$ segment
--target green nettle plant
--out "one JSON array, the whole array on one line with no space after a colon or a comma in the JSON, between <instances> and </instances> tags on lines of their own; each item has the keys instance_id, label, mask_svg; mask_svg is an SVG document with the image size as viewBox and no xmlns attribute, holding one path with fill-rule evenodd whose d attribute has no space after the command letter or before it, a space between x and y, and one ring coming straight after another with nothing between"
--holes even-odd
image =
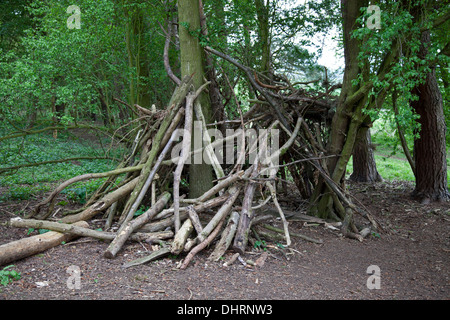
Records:
<instances>
[{"instance_id":1,"label":"green nettle plant","mask_svg":"<svg viewBox=\"0 0 450 320\"><path fill-rule=\"evenodd\" d=\"M15 265L9 265L0 270L0 284L4 286L6 286L10 283L15 280L19 280L21 277L20 273L14 270L9 270Z\"/></svg>"}]
</instances>

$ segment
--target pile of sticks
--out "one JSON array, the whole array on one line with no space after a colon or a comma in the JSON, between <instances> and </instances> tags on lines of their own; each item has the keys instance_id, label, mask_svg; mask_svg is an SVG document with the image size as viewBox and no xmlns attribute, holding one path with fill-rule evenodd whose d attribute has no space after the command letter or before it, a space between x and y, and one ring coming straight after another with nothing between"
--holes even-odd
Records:
<instances>
[{"instance_id":1,"label":"pile of sticks","mask_svg":"<svg viewBox=\"0 0 450 320\"><path fill-rule=\"evenodd\" d=\"M186 254L180 268L186 268L195 255L219 238L209 259L218 261L229 248L242 255L247 249L252 227L268 217L257 215L257 210L272 202L283 224L282 237L285 246L291 245L291 235L284 212L278 200L279 182L287 183L286 174L290 173L301 196L306 199L310 196L319 176L323 177L338 197L349 203L348 196L328 177L324 163L324 130L320 123L327 121L334 102L328 95L308 96L288 83L272 86L264 85L257 75L238 65L252 77L254 86L261 94L250 109L237 120L227 121L228 128L277 128L281 131L279 148L268 156L265 149L257 150L252 161L248 161L249 153L255 146L239 143L241 150L235 150L234 165L222 165L213 149L224 141L214 141L207 135L203 136L204 148L191 151L191 135L194 116L203 125L203 132L207 132L207 126L197 97L209 84L194 89L191 77L183 79L174 92L167 109L159 112L135 106L141 115L140 130L129 153L114 171L88 174L75 177L61 184L24 219L11 219L11 225L15 227L42 228L62 233L111 241L103 256L110 259L117 256L127 241L143 241L160 244L161 248L149 256L126 264L130 266L146 262L171 254ZM212 188L195 199L188 199L183 192L182 181L186 174L187 160L200 151L208 157L216 177ZM82 209L57 219L56 197L66 188L76 182L99 178L107 178ZM93 230L80 223L91 219L100 214L104 215L105 220L104 231ZM12 254L11 245L8 251L0 245L0 264L34 253L43 247L19 256ZM178 138L176 134L178 128L184 128L183 141L180 151L175 158L170 158ZM225 137L223 140L245 139L243 133ZM268 140L271 131L267 130L257 141ZM274 158L282 160L275 167L273 163ZM304 237L304 239L315 242L321 241ZM148 209L141 213L143 205ZM28 243L20 247L30 247Z\"/></svg>"}]
</instances>

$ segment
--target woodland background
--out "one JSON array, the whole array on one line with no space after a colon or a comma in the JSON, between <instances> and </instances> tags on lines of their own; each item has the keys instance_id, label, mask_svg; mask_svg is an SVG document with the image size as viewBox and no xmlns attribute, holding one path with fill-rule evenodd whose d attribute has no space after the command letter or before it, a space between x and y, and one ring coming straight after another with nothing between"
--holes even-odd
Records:
<instances>
[{"instance_id":1,"label":"woodland background","mask_svg":"<svg viewBox=\"0 0 450 320\"><path fill-rule=\"evenodd\" d=\"M415 182L410 202L425 204L449 201L448 156L450 115L449 98L449 4L439 1L292 1L274 0L146 1L80 0L75 4L81 12L67 10L73 3L67 1L7 0L0 3L0 201L45 199L33 208L26 208L19 215L45 220L51 215L64 212L65 222L77 222L84 212L109 214L107 230L118 217L120 230L142 218L150 220L158 213L147 191L155 173L160 177L155 186L160 211L173 199L174 233L178 234L184 220L195 224L198 211L181 221L180 210L207 203L205 194L212 190L226 200L218 214L191 228L180 246L184 246L194 228L197 235L191 242L200 246L210 237L208 244L213 240L230 212L240 212L237 235L247 235L253 220L252 208L271 198L284 223L284 240L289 244L289 233L283 212L275 199L292 191L308 204L306 215L327 221L339 222L343 235L361 240L363 229L355 217L359 215L369 221L372 236L377 230L377 222L358 203L354 203L345 181L373 183L385 180L406 180ZM188 110L207 125L223 130L245 126L264 128L279 125L282 129L281 170L267 181L258 180L259 164L247 163L242 167L180 166L156 166L166 147L170 148L170 129L181 109L187 114L178 123L188 125ZM130 183L133 179L139 182L101 211L93 207ZM374 18L369 5L380 7L380 28L368 28ZM234 250L245 253L245 246L235 239ZM58 189L63 181L84 176L79 180ZM68 204L81 206L82 210L64 210ZM75 14L81 19L79 29L71 18ZM41 212L42 207L50 203L49 211ZM54 202L55 193L65 196ZM162 248L162 255L171 250ZM257 187L263 191L255 196Z\"/></svg>"}]
</instances>

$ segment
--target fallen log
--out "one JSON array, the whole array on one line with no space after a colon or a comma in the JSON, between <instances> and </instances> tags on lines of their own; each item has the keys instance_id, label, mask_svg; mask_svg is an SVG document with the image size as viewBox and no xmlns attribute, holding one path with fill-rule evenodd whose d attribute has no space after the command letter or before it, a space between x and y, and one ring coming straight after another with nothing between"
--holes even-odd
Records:
<instances>
[{"instance_id":1,"label":"fallen log","mask_svg":"<svg viewBox=\"0 0 450 320\"><path fill-rule=\"evenodd\" d=\"M74 224L68 224L43 220L25 219L12 218L9 223L12 227L24 228L45 229L57 232L70 234L82 237L89 237L101 240L112 241L117 236L116 233L94 230ZM130 240L141 242L153 242L173 237L173 232L169 231L165 231L163 232L135 233L130 236Z\"/></svg>"},{"instance_id":2,"label":"fallen log","mask_svg":"<svg viewBox=\"0 0 450 320\"><path fill-rule=\"evenodd\" d=\"M45 233L25 238L5 244L0 246L0 265L4 265L39 253L62 244L62 243L71 241L80 236L77 235L60 233L58 232L50 231ZM81 227L88 227L88 223L83 221L77 223L74 225Z\"/></svg>"}]
</instances>

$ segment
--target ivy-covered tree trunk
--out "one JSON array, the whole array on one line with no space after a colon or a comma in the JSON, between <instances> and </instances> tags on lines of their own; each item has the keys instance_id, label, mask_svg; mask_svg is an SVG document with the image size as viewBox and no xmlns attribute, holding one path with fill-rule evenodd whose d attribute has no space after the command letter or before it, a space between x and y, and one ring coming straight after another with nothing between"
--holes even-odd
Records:
<instances>
[{"instance_id":1,"label":"ivy-covered tree trunk","mask_svg":"<svg viewBox=\"0 0 450 320\"><path fill-rule=\"evenodd\" d=\"M413 94L417 95L419 99L411 102L412 107L420 117L418 121L420 124L420 137L414 141L414 151L416 187L412 195L424 203L435 201L445 201L450 199L447 183L446 142L446 128L443 107L443 99L437 83L435 71L433 66L432 71L428 73L424 82L413 89ZM430 42L430 32L426 31L422 33L422 43L419 54L421 59L425 59L427 52L427 47Z\"/></svg>"},{"instance_id":2,"label":"ivy-covered tree trunk","mask_svg":"<svg viewBox=\"0 0 450 320\"><path fill-rule=\"evenodd\" d=\"M344 177L347 164L352 154L357 137L358 132L366 116L363 113L363 108L367 101L367 95L363 95L353 96L361 87L353 85L352 81L358 77L363 72L358 63L358 55L360 51L360 40L351 37L352 31L358 27L356 20L361 13L359 9L367 4L367 0L348 1L350 0L342 0L341 4L343 21L344 43L345 65L344 76L341 93L336 111L332 121L331 131L329 143L327 147L328 154L337 156L328 159L327 165L329 173L334 182L341 183ZM312 205L310 209L312 214L323 218L330 218L334 219L339 218L343 219L345 215L345 211L341 204L337 202L323 180L316 187L313 193L311 201Z\"/></svg>"},{"instance_id":3,"label":"ivy-covered tree trunk","mask_svg":"<svg viewBox=\"0 0 450 320\"><path fill-rule=\"evenodd\" d=\"M200 20L199 1L185 0L178 0L179 31L181 66L181 73L183 78L186 76L192 76L195 89L200 88L204 83L205 74L204 65L204 53L199 43L200 29L201 24ZM211 188L213 179L212 171L212 167L203 160L202 164L195 163L193 158L189 167L189 197L196 198ZM198 99L201 105L206 122L210 124L212 116L210 99L207 93L202 92ZM193 142L196 138L202 140L201 137L196 137L194 132Z\"/></svg>"}]
</instances>

